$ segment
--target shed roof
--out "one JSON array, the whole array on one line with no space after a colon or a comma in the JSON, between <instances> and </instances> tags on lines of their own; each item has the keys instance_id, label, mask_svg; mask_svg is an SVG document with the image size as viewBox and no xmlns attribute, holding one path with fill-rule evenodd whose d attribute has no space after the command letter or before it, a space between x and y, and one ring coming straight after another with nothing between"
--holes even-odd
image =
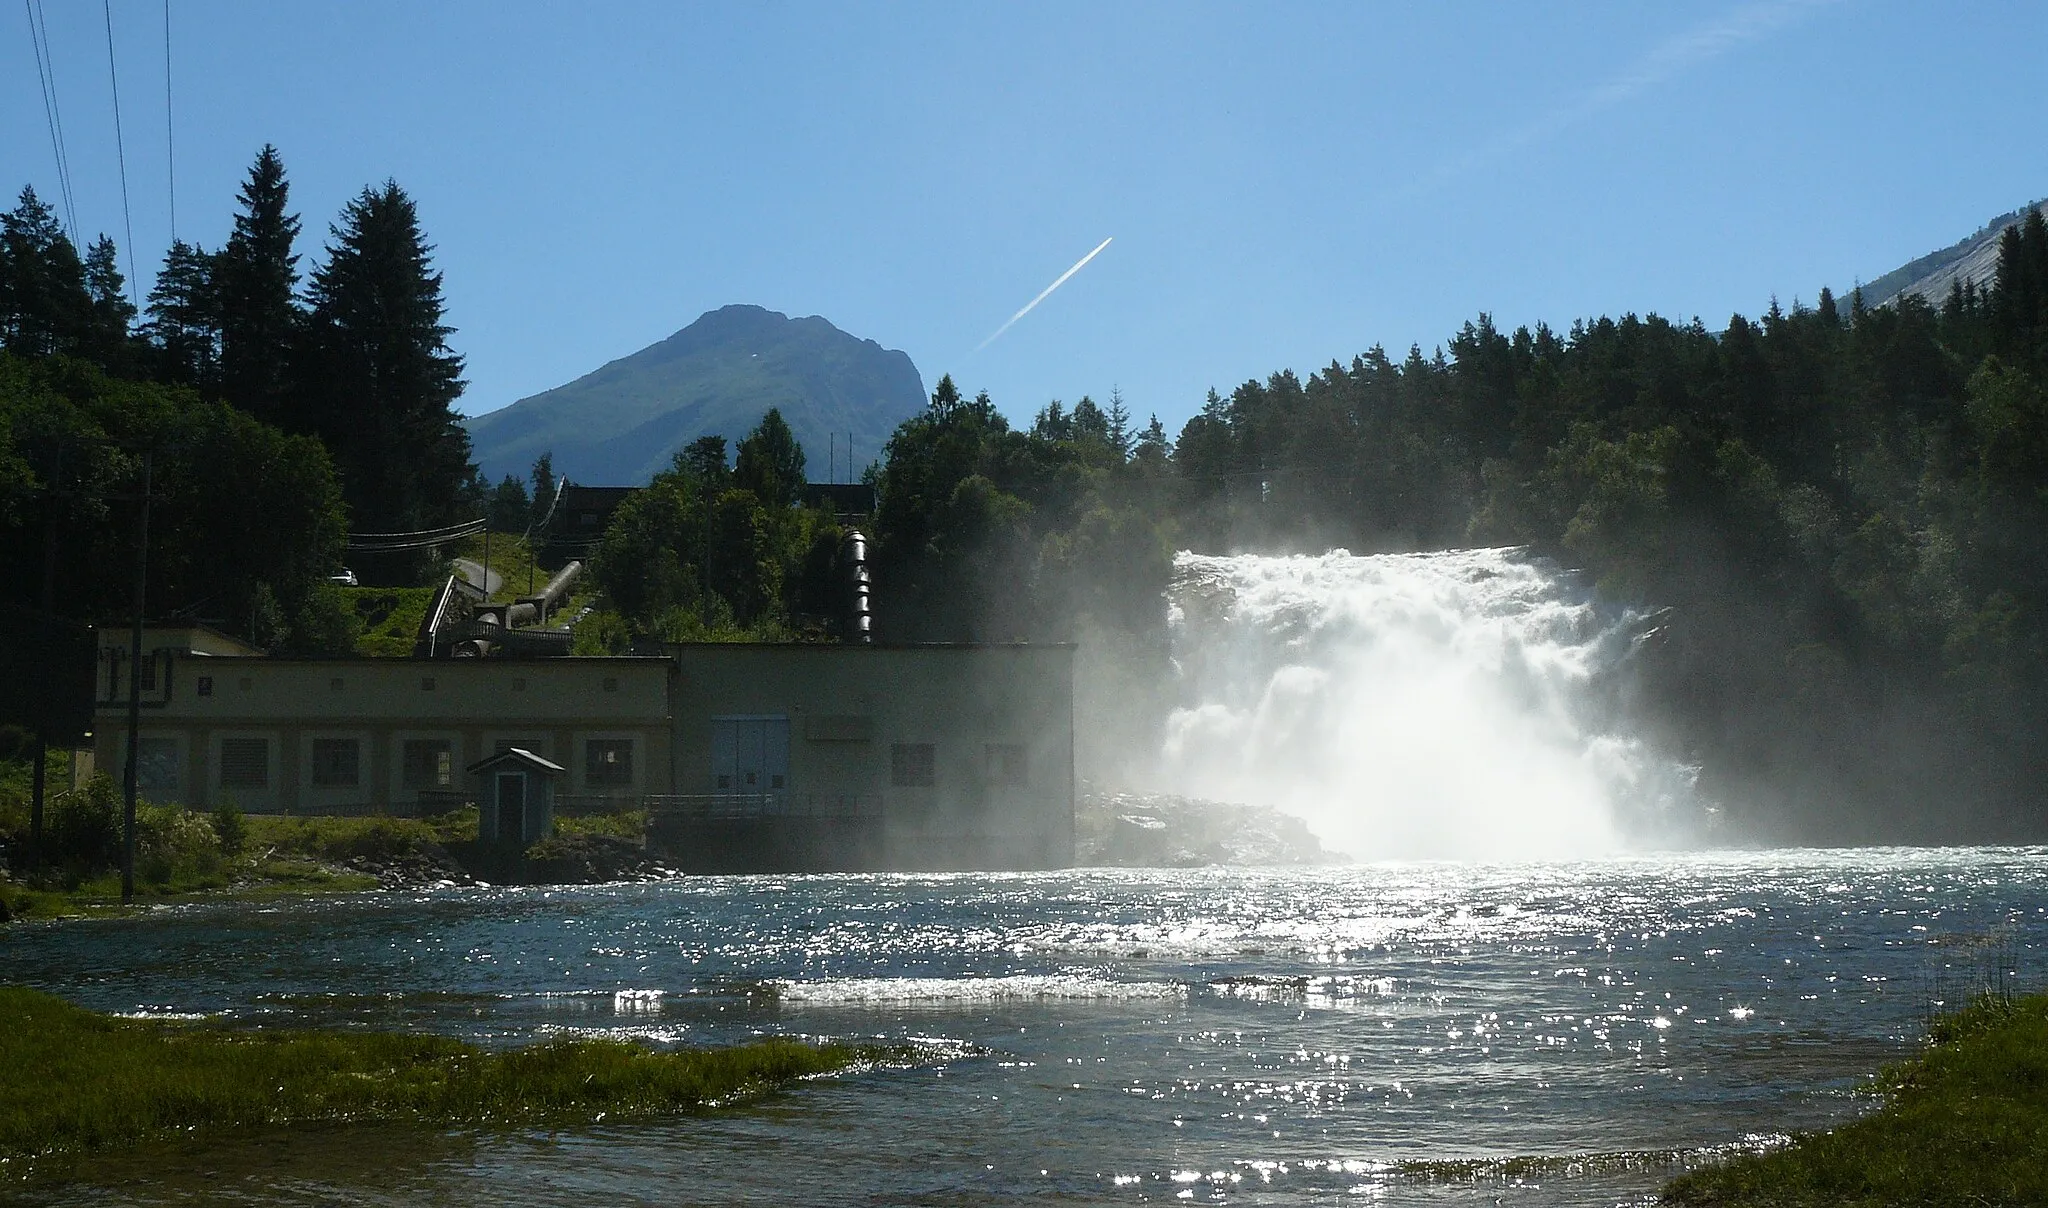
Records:
<instances>
[{"instance_id":1,"label":"shed roof","mask_svg":"<svg viewBox=\"0 0 2048 1208\"><path fill-rule=\"evenodd\" d=\"M564 767L522 748L510 748L469 765L466 770L470 774L477 774L508 763L517 764L531 771L536 771L548 775L559 775L565 771Z\"/></svg>"}]
</instances>

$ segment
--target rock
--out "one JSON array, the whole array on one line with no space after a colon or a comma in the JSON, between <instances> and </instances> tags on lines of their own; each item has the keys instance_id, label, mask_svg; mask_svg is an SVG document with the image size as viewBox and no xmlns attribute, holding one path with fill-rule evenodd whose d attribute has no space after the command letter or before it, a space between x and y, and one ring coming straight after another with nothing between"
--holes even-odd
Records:
<instances>
[{"instance_id":1,"label":"rock","mask_svg":"<svg viewBox=\"0 0 2048 1208\"><path fill-rule=\"evenodd\" d=\"M618 836L598 835L556 835L537 843L529 852L522 876L531 883L554 884L594 884L627 880L643 880L665 875L665 871L641 841Z\"/></svg>"},{"instance_id":2,"label":"rock","mask_svg":"<svg viewBox=\"0 0 2048 1208\"><path fill-rule=\"evenodd\" d=\"M1094 791L1085 787L1076 809L1076 863L1082 866L1187 867L1215 864L1251 866L1308 865L1341 862L1343 856L1325 851L1303 821L1276 809L1168 795Z\"/></svg>"}]
</instances>

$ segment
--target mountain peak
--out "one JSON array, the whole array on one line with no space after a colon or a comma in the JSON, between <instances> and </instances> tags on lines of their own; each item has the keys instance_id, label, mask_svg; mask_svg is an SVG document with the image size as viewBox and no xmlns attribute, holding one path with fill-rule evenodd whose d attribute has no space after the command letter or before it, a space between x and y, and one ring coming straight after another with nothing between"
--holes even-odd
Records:
<instances>
[{"instance_id":1,"label":"mountain peak","mask_svg":"<svg viewBox=\"0 0 2048 1208\"><path fill-rule=\"evenodd\" d=\"M721 435L736 443L771 407L779 409L802 445L817 478L828 476L827 460L837 460L836 478L851 476L844 453L850 436L858 467L877 459L895 426L925 406L921 377L907 354L842 331L820 315L796 318L757 305L735 304L711 310L672 335L564 385L467 420L477 462L488 478L524 474L536 457L551 451L556 471L587 485L641 484L669 464L675 452L701 435Z\"/></svg>"}]
</instances>

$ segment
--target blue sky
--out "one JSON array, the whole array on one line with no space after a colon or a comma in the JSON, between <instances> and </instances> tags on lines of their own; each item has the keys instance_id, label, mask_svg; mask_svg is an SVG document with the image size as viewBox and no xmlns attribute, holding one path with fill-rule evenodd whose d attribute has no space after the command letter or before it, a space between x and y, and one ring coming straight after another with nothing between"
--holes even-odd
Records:
<instances>
[{"instance_id":1,"label":"blue sky","mask_svg":"<svg viewBox=\"0 0 2048 1208\"><path fill-rule=\"evenodd\" d=\"M1482 310L1504 326L1630 311L1724 320L1880 274L2048 191L2048 91L2040 88L2048 5L1840 2L1385 6L1370 4L809 4L217 3L171 0L177 233L213 248L226 235L235 187L265 140L283 151L312 259L342 203L367 183L394 177L415 196L445 276L454 346L469 360L465 411L484 412L569 380L735 301L828 320L911 355L930 387L943 371L1022 418L1049 400L1121 392L1176 430L1205 394L1284 367L1307 371L1372 346L1434 345ZM123 236L104 19L100 4L44 0L79 226ZM162 0L112 0L134 242L145 290L170 236ZM59 195L26 15L0 15L0 185ZM1110 236L1115 243L996 341L975 347L1075 261Z\"/></svg>"}]
</instances>

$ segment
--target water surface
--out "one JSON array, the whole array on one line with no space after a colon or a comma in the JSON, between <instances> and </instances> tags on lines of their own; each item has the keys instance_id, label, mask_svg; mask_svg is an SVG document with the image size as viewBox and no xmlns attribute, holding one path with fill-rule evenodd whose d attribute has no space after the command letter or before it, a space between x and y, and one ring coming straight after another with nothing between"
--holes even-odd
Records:
<instances>
[{"instance_id":1,"label":"water surface","mask_svg":"<svg viewBox=\"0 0 2048 1208\"><path fill-rule=\"evenodd\" d=\"M1591 1204L1638 1201L1702 1151L1834 1123L1868 1106L1854 1088L1917 1043L1932 998L1956 993L2004 951L2030 976L2048 931L2048 850L2008 848L1694 854L1531 865L1399 864L1299 871L1201 869L1004 875L755 877L571 889L482 889L160 909L136 918L19 926L0 933L0 975L106 1011L223 1017L240 1026L322 1025L428 1029L499 1045L570 1032L704 1045L769 1034L914 1041L928 1056L923 1066L821 1080L748 1108L667 1123L540 1134L317 1128L149 1149L111 1162L86 1181L31 1189L30 1203L695 1203L964 1204L1026 1198L1071 1202ZM1524 1169L1500 1158L1631 1155Z\"/></svg>"}]
</instances>

